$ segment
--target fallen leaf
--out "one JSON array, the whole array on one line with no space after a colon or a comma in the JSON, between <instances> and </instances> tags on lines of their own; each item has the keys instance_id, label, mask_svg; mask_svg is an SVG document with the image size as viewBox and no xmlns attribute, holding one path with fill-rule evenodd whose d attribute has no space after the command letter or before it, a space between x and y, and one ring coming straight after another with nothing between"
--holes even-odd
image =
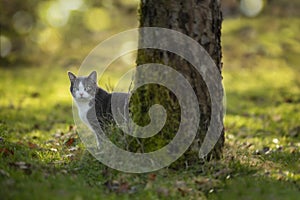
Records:
<instances>
[{"instance_id":1,"label":"fallen leaf","mask_svg":"<svg viewBox=\"0 0 300 200\"><path fill-rule=\"evenodd\" d=\"M34 149L36 149L40 147L38 145L31 142L28 142L28 144L29 148Z\"/></svg>"},{"instance_id":2,"label":"fallen leaf","mask_svg":"<svg viewBox=\"0 0 300 200\"><path fill-rule=\"evenodd\" d=\"M202 179L197 179L196 178L195 183L201 186L202 185L208 184L210 181L210 179L208 178L200 178Z\"/></svg>"},{"instance_id":3,"label":"fallen leaf","mask_svg":"<svg viewBox=\"0 0 300 200\"><path fill-rule=\"evenodd\" d=\"M185 187L181 187L176 189L178 189L178 190L181 194L181 196L185 196L193 190L190 188Z\"/></svg>"},{"instance_id":4,"label":"fallen leaf","mask_svg":"<svg viewBox=\"0 0 300 200\"><path fill-rule=\"evenodd\" d=\"M152 173L151 172L148 176L148 180L153 181L156 179L156 174Z\"/></svg>"},{"instance_id":5,"label":"fallen leaf","mask_svg":"<svg viewBox=\"0 0 300 200\"><path fill-rule=\"evenodd\" d=\"M69 138L64 144L67 146L72 146L75 142L75 138Z\"/></svg>"},{"instance_id":6,"label":"fallen leaf","mask_svg":"<svg viewBox=\"0 0 300 200\"><path fill-rule=\"evenodd\" d=\"M128 182L122 182L119 186L117 192L120 193L125 193L129 191L130 190L130 186L129 186Z\"/></svg>"},{"instance_id":7,"label":"fallen leaf","mask_svg":"<svg viewBox=\"0 0 300 200\"><path fill-rule=\"evenodd\" d=\"M7 156L14 155L14 151L4 147L5 148L0 148L0 154L4 155L2 156Z\"/></svg>"}]
</instances>

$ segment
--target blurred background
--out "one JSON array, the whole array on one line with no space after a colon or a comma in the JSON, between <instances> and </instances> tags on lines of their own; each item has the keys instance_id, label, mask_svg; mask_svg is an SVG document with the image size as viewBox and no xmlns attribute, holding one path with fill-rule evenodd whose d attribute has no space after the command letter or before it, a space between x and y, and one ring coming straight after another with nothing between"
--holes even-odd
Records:
<instances>
[{"instance_id":1,"label":"blurred background","mask_svg":"<svg viewBox=\"0 0 300 200\"><path fill-rule=\"evenodd\" d=\"M0 68L9 69L34 67L39 68L43 67L60 70L60 72L70 70L77 71L81 63L91 50L102 41L117 33L132 28L138 27L138 8L139 0L51 0L47 1L37 0L25 0L21 1L9 0L1 0L0 9L0 21L1 31L0 35L1 51ZM222 33L224 71L234 69L248 69L252 67L285 66L286 72L279 74L292 75L299 72L299 61L298 56L300 52L299 33L300 0L222 0L222 7L224 18ZM131 54L119 58L108 69L108 74L100 84L111 89L114 81L130 68L134 67L135 59L135 51ZM44 73L31 73L32 76L48 76ZM228 81L233 74L229 73Z\"/></svg>"},{"instance_id":2,"label":"blurred background","mask_svg":"<svg viewBox=\"0 0 300 200\"><path fill-rule=\"evenodd\" d=\"M116 33L138 26L138 18L137 11L139 0L52 0L48 1L34 0L13 1L11 0L2 0L0 6L1 12L0 17L1 33L0 37L1 45L1 66L5 67L13 65L18 65L26 63L35 63L38 65L53 61L62 67L67 67L71 65L79 66L86 54L97 44L103 40ZM256 40L259 42L261 36L260 32L269 27L273 29L281 25L276 21L285 18L293 20L299 16L300 1L296 0L222 0L223 13L225 18L224 33L225 37L231 28L243 26L239 33L238 37L245 40L250 39L252 45ZM297 29L296 25L291 21L285 23L284 27L278 27L278 36L286 38L280 46L275 45L278 39L270 35L265 37L263 43L260 47L256 43L256 48L257 52L251 52L260 54L271 50L271 52L277 51L277 55L283 52L287 49L294 53L299 53L299 49L290 46L294 42L299 42L299 36L295 36ZM240 20L227 26L226 21L233 18L236 19L250 19L247 21ZM224 54L228 57L226 43L233 42L224 37ZM239 44L235 48L242 48Z\"/></svg>"},{"instance_id":3,"label":"blurred background","mask_svg":"<svg viewBox=\"0 0 300 200\"><path fill-rule=\"evenodd\" d=\"M54 0L49 1L33 0L18 1L2 0L1 5L1 64L15 64L24 62L39 63L44 63L51 60L60 61L59 64L63 67L70 64L76 64L78 67L85 55L96 45L113 34L130 28L137 27L137 12L138 0L102 0L98 1L92 0Z\"/></svg>"}]
</instances>

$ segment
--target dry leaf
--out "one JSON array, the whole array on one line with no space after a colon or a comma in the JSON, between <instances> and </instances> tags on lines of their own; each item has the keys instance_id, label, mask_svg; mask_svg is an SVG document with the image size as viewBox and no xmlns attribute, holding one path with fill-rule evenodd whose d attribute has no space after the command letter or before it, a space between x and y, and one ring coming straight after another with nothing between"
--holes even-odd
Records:
<instances>
[{"instance_id":1,"label":"dry leaf","mask_svg":"<svg viewBox=\"0 0 300 200\"><path fill-rule=\"evenodd\" d=\"M7 156L14 155L14 151L4 147L5 148L0 148L0 154L4 156Z\"/></svg>"},{"instance_id":2,"label":"dry leaf","mask_svg":"<svg viewBox=\"0 0 300 200\"><path fill-rule=\"evenodd\" d=\"M38 146L38 145L31 142L28 142L28 144L29 148L34 149L40 148Z\"/></svg>"},{"instance_id":3,"label":"dry leaf","mask_svg":"<svg viewBox=\"0 0 300 200\"><path fill-rule=\"evenodd\" d=\"M190 188L185 187L181 187L176 189L178 189L178 190L181 194L181 196L185 196L193 190Z\"/></svg>"},{"instance_id":4,"label":"dry leaf","mask_svg":"<svg viewBox=\"0 0 300 200\"><path fill-rule=\"evenodd\" d=\"M74 145L75 141L75 139L74 138L70 138L64 143L66 146L70 146Z\"/></svg>"},{"instance_id":5,"label":"dry leaf","mask_svg":"<svg viewBox=\"0 0 300 200\"><path fill-rule=\"evenodd\" d=\"M156 174L152 173L151 172L148 176L148 180L150 181L154 181L156 178Z\"/></svg>"},{"instance_id":6,"label":"dry leaf","mask_svg":"<svg viewBox=\"0 0 300 200\"><path fill-rule=\"evenodd\" d=\"M130 186L129 186L128 182L122 182L119 186L117 190L118 193L126 193L130 190Z\"/></svg>"}]
</instances>

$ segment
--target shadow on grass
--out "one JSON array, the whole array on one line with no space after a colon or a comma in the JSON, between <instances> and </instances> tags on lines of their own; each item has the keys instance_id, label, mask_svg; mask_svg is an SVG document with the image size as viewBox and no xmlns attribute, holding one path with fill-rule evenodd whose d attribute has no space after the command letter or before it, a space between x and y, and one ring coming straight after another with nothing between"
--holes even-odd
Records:
<instances>
[{"instance_id":1,"label":"shadow on grass","mask_svg":"<svg viewBox=\"0 0 300 200\"><path fill-rule=\"evenodd\" d=\"M244 177L239 177L226 181L225 187L218 193L211 195L209 199L251 199L256 200L271 199L277 200L282 199L297 200L299 197L299 184L298 186L294 183L283 181L278 181L268 177L259 176L255 177L251 176L242 176Z\"/></svg>"}]
</instances>

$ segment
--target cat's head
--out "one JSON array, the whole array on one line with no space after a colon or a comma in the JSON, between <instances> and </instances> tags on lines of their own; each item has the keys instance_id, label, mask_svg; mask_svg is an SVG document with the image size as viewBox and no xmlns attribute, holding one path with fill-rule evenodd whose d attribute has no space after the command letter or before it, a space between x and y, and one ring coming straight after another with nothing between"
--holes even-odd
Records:
<instances>
[{"instance_id":1,"label":"cat's head","mask_svg":"<svg viewBox=\"0 0 300 200\"><path fill-rule=\"evenodd\" d=\"M71 83L70 90L73 97L76 101L80 101L84 102L85 101L89 101L95 97L96 91L98 86L97 85L97 75L96 71L92 71L88 76L80 76L76 77L72 72L68 72L68 75Z\"/></svg>"}]
</instances>

